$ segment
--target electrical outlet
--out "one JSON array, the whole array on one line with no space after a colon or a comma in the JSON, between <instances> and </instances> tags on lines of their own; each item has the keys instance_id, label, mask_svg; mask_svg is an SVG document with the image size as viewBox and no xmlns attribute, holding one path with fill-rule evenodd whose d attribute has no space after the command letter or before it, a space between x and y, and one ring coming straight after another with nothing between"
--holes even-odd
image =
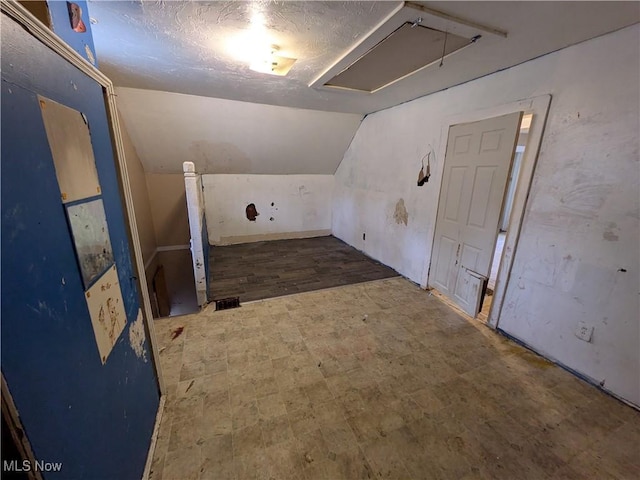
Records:
<instances>
[{"instance_id":1,"label":"electrical outlet","mask_svg":"<svg viewBox=\"0 0 640 480\"><path fill-rule=\"evenodd\" d=\"M577 328L575 332L575 336L580 339L586 342L590 343L593 335L594 327L583 322L579 322Z\"/></svg>"}]
</instances>

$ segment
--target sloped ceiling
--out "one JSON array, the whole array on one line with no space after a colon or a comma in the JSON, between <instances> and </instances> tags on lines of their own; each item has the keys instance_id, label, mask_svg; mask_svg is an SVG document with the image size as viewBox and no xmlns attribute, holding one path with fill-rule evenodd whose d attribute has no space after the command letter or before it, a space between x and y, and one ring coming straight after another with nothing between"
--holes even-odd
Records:
<instances>
[{"instance_id":1,"label":"sloped ceiling","mask_svg":"<svg viewBox=\"0 0 640 480\"><path fill-rule=\"evenodd\" d=\"M316 89L307 86L361 40L402 2L357 1L206 1L93 1L88 2L97 55L102 69L118 86L165 91L292 107L365 114L388 107L474 79L568 46L638 22L640 18L640 4L636 2L484 1L418 2L441 12L508 32L507 38L486 34L476 44L449 58L440 69L437 64L374 94ZM286 77L276 77L252 71L232 47L256 23L256 17L264 24L264 42L280 45L280 53L298 59ZM422 15L416 10L416 19Z\"/></svg>"},{"instance_id":2,"label":"sloped ceiling","mask_svg":"<svg viewBox=\"0 0 640 480\"><path fill-rule=\"evenodd\" d=\"M640 2L419 2L432 9L509 32L506 38L488 34L475 44L446 59L442 68L434 65L375 93L339 91L308 86L370 33L403 2L345 1L114 1L92 0L88 3L99 66L119 88L118 105L146 172L180 172L182 161L193 160L199 170L206 173L333 174L364 115L501 70L539 56L638 22L640 17ZM298 59L286 77L278 77L252 71L231 47L259 18L266 39L280 47L280 54Z\"/></svg>"},{"instance_id":3,"label":"sloped ceiling","mask_svg":"<svg viewBox=\"0 0 640 480\"><path fill-rule=\"evenodd\" d=\"M116 92L118 105L126 127L146 172L155 173L181 173L183 161L193 161L199 173L272 174L334 174L361 121L362 115L307 110L164 92L117 87Z\"/></svg>"}]
</instances>

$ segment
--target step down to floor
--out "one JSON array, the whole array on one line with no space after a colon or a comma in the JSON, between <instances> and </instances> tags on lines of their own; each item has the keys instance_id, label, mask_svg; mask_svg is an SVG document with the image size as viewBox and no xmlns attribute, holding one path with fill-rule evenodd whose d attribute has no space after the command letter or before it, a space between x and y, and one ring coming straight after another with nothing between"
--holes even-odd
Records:
<instances>
[{"instance_id":1,"label":"step down to floor","mask_svg":"<svg viewBox=\"0 0 640 480\"><path fill-rule=\"evenodd\" d=\"M236 308L240 307L240 301L239 297L230 297L218 300L215 300L216 311L221 310Z\"/></svg>"}]
</instances>

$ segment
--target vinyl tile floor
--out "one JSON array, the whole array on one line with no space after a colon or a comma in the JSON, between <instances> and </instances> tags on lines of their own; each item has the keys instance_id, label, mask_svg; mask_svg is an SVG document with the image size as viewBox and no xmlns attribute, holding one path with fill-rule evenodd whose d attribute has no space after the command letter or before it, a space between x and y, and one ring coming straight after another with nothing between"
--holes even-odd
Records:
<instances>
[{"instance_id":1,"label":"vinyl tile floor","mask_svg":"<svg viewBox=\"0 0 640 480\"><path fill-rule=\"evenodd\" d=\"M239 295L241 302L263 299L397 276L394 270L370 258L333 236L325 236L315 238L267 241L226 246L212 247L210 269L211 280L210 285L211 298L215 300Z\"/></svg>"},{"instance_id":2,"label":"vinyl tile floor","mask_svg":"<svg viewBox=\"0 0 640 480\"><path fill-rule=\"evenodd\" d=\"M237 309L216 312L210 307L195 315L156 320L162 368L168 390L150 475L152 480L241 479L287 480L292 479L637 479L640 472L640 413L482 325L464 319L433 296L400 277L249 303Z\"/></svg>"}]
</instances>

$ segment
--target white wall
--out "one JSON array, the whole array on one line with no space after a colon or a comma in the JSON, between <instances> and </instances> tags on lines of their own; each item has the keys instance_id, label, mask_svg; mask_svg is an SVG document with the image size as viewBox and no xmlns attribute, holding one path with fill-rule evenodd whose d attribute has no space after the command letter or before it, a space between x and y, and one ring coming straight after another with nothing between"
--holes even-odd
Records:
<instances>
[{"instance_id":1,"label":"white wall","mask_svg":"<svg viewBox=\"0 0 640 480\"><path fill-rule=\"evenodd\" d=\"M421 159L430 146L439 153L442 126L447 118L545 94L553 95L548 119L499 327L551 358L599 382L604 380L604 388L640 406L639 231L639 67L640 26L636 25L492 75L366 117L335 175L332 233L417 282L423 282L430 257L442 171L442 157L432 162L432 178L423 188L415 186ZM591 344L581 341L573 334L580 320L596 327ZM398 200L403 199L408 212L408 224L397 223L393 216Z\"/></svg>"},{"instance_id":2,"label":"white wall","mask_svg":"<svg viewBox=\"0 0 640 480\"><path fill-rule=\"evenodd\" d=\"M182 174L182 161L193 161L201 174L333 174L361 121L362 115L318 111L172 93L120 87L116 89L119 108L126 122L130 136L147 173Z\"/></svg>"},{"instance_id":3,"label":"white wall","mask_svg":"<svg viewBox=\"0 0 640 480\"><path fill-rule=\"evenodd\" d=\"M210 244L221 245L266 240L309 237L327 235L331 233L331 212L333 184L333 175L203 175L205 205L207 226ZM249 203L254 203L259 214L255 221L248 221L246 214L246 208Z\"/></svg>"}]
</instances>

